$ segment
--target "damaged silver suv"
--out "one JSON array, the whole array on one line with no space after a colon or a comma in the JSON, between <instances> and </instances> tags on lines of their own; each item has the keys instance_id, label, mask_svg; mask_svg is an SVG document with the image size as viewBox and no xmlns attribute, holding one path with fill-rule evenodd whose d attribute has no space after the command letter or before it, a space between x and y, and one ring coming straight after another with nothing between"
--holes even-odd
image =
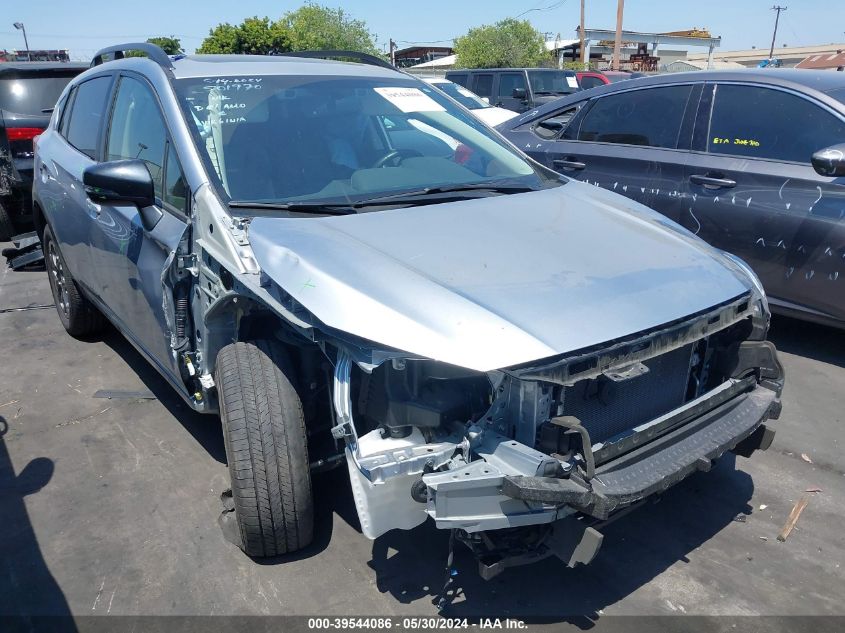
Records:
<instances>
[{"instance_id":1,"label":"damaged silver suv","mask_svg":"<svg viewBox=\"0 0 845 633\"><path fill-rule=\"evenodd\" d=\"M600 546L602 522L699 471L730 449L745 456L770 444L773 433L763 423L779 415L783 372L767 333L769 313L763 289L749 267L632 200L558 175L533 162L440 91L371 57L334 51L319 56L353 58L362 63L332 61L304 53L286 57L194 56L171 58L149 43L107 48L66 89L36 147L35 214L59 317L70 335L87 336L110 320L197 411L220 415L232 484L232 510L223 517L235 540L250 556L271 556L302 549L313 539L311 472L345 463L364 536L373 539L393 528L410 529L429 519L476 552L485 578L508 566L555 554L571 565L589 562ZM146 57L123 57L127 49L141 49Z\"/></svg>"}]
</instances>

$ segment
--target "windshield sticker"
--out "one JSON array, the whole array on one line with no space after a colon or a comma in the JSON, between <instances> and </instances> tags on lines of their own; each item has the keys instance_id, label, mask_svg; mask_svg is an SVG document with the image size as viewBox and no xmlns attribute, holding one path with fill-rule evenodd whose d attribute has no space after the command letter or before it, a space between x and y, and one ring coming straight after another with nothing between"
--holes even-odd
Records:
<instances>
[{"instance_id":1,"label":"windshield sticker","mask_svg":"<svg viewBox=\"0 0 845 633\"><path fill-rule=\"evenodd\" d=\"M218 77L214 78L205 78L203 81L205 85L203 86L205 90L210 90L215 89L221 91L226 91L247 92L255 90L260 90L262 87L261 82L263 77Z\"/></svg>"},{"instance_id":2,"label":"windshield sticker","mask_svg":"<svg viewBox=\"0 0 845 633\"><path fill-rule=\"evenodd\" d=\"M567 83L570 88L578 88L577 78L572 76L567 76L566 79Z\"/></svg>"},{"instance_id":3,"label":"windshield sticker","mask_svg":"<svg viewBox=\"0 0 845 633\"><path fill-rule=\"evenodd\" d=\"M372 89L381 96L390 102L404 113L417 112L445 111L444 107L440 105L430 97L417 88L383 87L377 87Z\"/></svg>"}]
</instances>

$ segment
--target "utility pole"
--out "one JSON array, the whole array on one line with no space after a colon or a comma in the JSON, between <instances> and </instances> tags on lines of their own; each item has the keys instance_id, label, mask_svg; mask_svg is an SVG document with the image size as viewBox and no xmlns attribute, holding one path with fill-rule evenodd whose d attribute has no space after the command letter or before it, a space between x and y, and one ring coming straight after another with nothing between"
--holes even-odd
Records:
<instances>
[{"instance_id":1,"label":"utility pole","mask_svg":"<svg viewBox=\"0 0 845 633\"><path fill-rule=\"evenodd\" d=\"M773 58L773 54L777 32L780 13L783 11L787 10L788 7L775 5L771 8L777 12L773 35L771 45L769 58L770 60Z\"/></svg>"},{"instance_id":2,"label":"utility pole","mask_svg":"<svg viewBox=\"0 0 845 633\"><path fill-rule=\"evenodd\" d=\"M620 70L621 61L622 30L624 6L624 0L618 0L617 13L617 20L612 65L612 69L616 71Z\"/></svg>"},{"instance_id":3,"label":"utility pole","mask_svg":"<svg viewBox=\"0 0 845 633\"><path fill-rule=\"evenodd\" d=\"M28 61L32 62L32 58L27 38L24 24L20 22L16 22L12 25L18 30L22 30L25 43L26 52Z\"/></svg>"},{"instance_id":4,"label":"utility pole","mask_svg":"<svg viewBox=\"0 0 845 633\"><path fill-rule=\"evenodd\" d=\"M390 63L394 66L396 66L395 50L398 48L392 37L389 41L389 49Z\"/></svg>"},{"instance_id":5,"label":"utility pole","mask_svg":"<svg viewBox=\"0 0 845 633\"><path fill-rule=\"evenodd\" d=\"M584 70L588 70L588 60L586 60L585 41L585 0L581 0L580 7L580 27L579 31L580 37L580 60Z\"/></svg>"}]
</instances>

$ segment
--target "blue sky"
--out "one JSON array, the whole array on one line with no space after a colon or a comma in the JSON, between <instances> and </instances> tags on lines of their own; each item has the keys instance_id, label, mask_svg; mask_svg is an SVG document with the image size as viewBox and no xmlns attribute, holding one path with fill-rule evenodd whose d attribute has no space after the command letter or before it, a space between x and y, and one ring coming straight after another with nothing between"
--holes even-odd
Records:
<instances>
[{"instance_id":1,"label":"blue sky","mask_svg":"<svg viewBox=\"0 0 845 633\"><path fill-rule=\"evenodd\" d=\"M276 17L299 6L302 2L257 0L145 0L141 2L76 0L41 0L29 2L10 2L2 12L5 23L0 23L0 49L23 49L21 32L14 29L13 22L24 22L31 48L67 48L75 58L88 59L96 49L107 45L159 35L177 35L190 53L199 45L209 29L220 22L236 22L253 15ZM523 13L541 31L561 34L564 39L573 37L579 18L579 0L417 0L411 3L392 0L348 0L342 4L349 13L366 21L381 47L391 36L404 47L410 42L445 40L464 33L468 28ZM722 50L769 47L774 19L771 0L626 0L624 25L626 29L657 32L703 27L722 37ZM791 46L845 42L845 3L841 0L778 0L790 7L782 14L777 43ZM615 28L616 0L587 0L587 28ZM323 5L338 6L338 1L322 0Z\"/></svg>"}]
</instances>

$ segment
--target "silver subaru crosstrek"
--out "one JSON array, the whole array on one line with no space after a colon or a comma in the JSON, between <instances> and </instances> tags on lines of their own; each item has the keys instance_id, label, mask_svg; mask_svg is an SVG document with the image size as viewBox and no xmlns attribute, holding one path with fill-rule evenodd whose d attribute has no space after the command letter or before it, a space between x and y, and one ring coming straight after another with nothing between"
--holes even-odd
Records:
<instances>
[{"instance_id":1,"label":"silver subaru crosstrek","mask_svg":"<svg viewBox=\"0 0 845 633\"><path fill-rule=\"evenodd\" d=\"M230 538L251 556L270 556L302 549L313 539L312 472L336 465L347 467L363 534L369 538L431 520L477 554L483 576L552 554L571 565L590 562L602 542L601 526L617 512L658 494L730 450L746 456L772 442L765 420L779 416L783 373L772 344L765 341L770 313L759 281L743 262L707 245L669 220L627 198L562 176L536 164L438 89L363 54L339 52L285 56L168 56L148 43L107 48L66 89L36 147L34 208L59 317L70 335L88 336L110 320L197 411L221 415L232 488L231 504L221 521ZM123 57L129 48L143 50L145 57Z\"/></svg>"}]
</instances>

